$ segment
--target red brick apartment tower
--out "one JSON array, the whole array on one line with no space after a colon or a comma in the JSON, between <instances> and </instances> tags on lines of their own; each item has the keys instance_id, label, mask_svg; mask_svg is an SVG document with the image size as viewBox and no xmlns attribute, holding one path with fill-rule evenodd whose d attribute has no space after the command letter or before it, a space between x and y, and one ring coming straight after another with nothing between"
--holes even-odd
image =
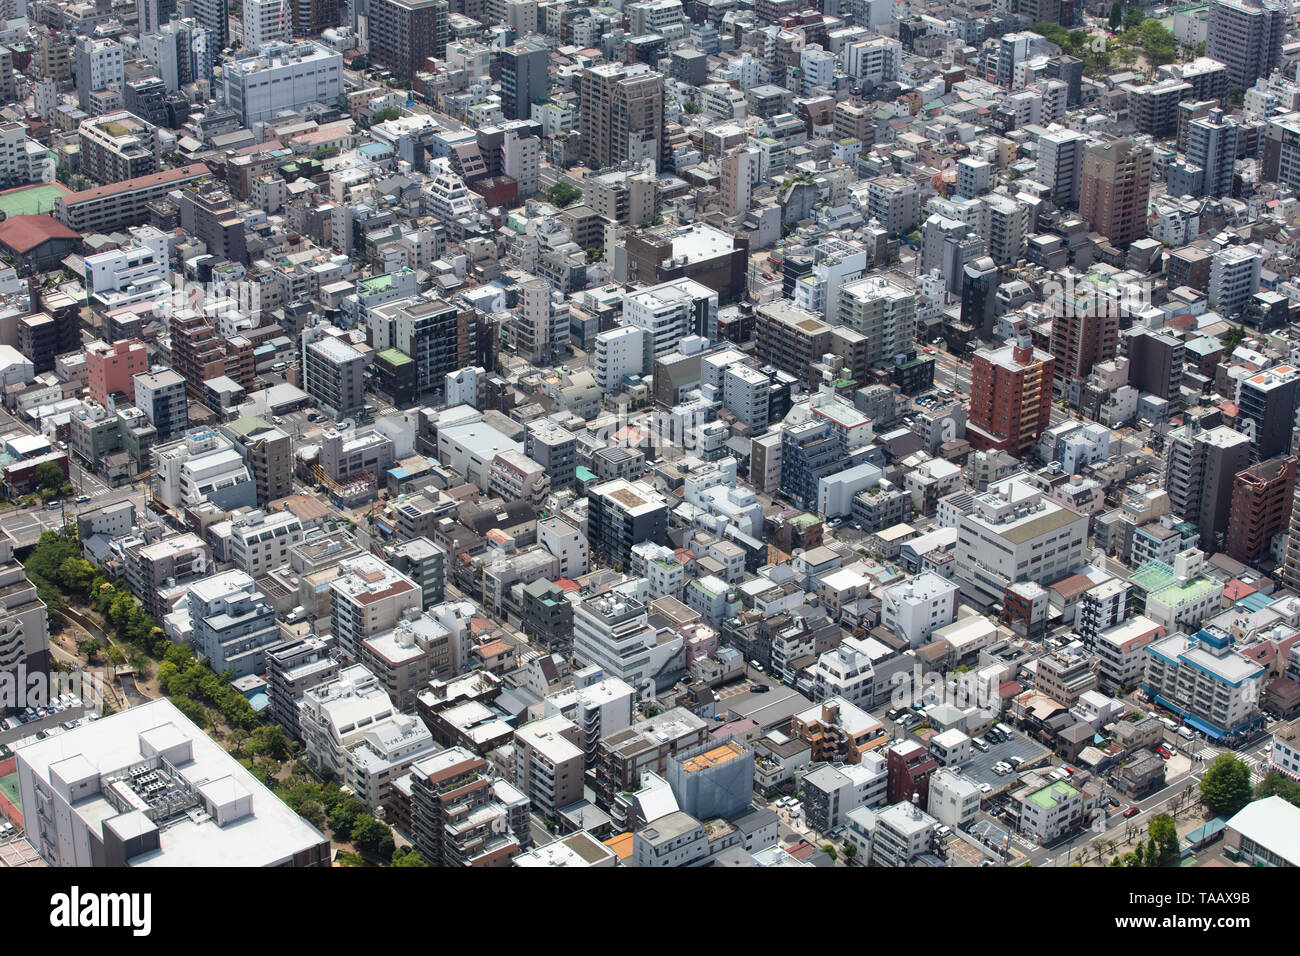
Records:
<instances>
[{"instance_id":1,"label":"red brick apartment tower","mask_svg":"<svg viewBox=\"0 0 1300 956\"><path fill-rule=\"evenodd\" d=\"M975 450L998 449L1022 457L1031 449L1050 422L1054 360L1050 353L1025 345L1014 344L995 349L982 349L976 352L973 360L967 438Z\"/></svg>"},{"instance_id":2,"label":"red brick apartment tower","mask_svg":"<svg viewBox=\"0 0 1300 956\"><path fill-rule=\"evenodd\" d=\"M1294 455L1267 460L1242 471L1234 476L1227 532L1226 552L1236 560L1249 563L1268 550L1272 536L1287 530L1296 481L1298 460Z\"/></svg>"}]
</instances>

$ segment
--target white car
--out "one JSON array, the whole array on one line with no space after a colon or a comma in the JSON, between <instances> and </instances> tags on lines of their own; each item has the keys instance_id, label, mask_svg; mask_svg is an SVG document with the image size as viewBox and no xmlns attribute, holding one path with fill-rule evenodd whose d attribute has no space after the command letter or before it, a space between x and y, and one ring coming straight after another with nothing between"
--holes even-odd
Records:
<instances>
[{"instance_id":1,"label":"white car","mask_svg":"<svg viewBox=\"0 0 1300 956\"><path fill-rule=\"evenodd\" d=\"M980 791L985 794L988 794L992 792L992 786L986 783L981 783L979 786Z\"/></svg>"}]
</instances>

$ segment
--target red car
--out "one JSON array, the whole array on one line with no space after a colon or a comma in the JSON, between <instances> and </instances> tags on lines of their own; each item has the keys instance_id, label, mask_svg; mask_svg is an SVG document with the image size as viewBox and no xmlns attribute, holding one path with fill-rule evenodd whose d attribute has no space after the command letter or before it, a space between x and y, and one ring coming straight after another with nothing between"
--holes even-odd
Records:
<instances>
[{"instance_id":1,"label":"red car","mask_svg":"<svg viewBox=\"0 0 1300 956\"><path fill-rule=\"evenodd\" d=\"M1171 752L1163 746L1156 747L1155 753L1164 759L1169 759L1171 756Z\"/></svg>"},{"instance_id":2,"label":"red car","mask_svg":"<svg viewBox=\"0 0 1300 956\"><path fill-rule=\"evenodd\" d=\"M1136 815L1141 811L1135 806L1130 806L1124 811L1123 816L1125 819L1130 818Z\"/></svg>"}]
</instances>

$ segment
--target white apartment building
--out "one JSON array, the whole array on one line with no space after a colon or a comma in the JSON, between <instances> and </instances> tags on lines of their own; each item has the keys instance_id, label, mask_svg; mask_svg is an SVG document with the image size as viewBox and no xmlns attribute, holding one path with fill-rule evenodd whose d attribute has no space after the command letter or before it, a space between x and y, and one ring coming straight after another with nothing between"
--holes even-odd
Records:
<instances>
[{"instance_id":1,"label":"white apartment building","mask_svg":"<svg viewBox=\"0 0 1300 956\"><path fill-rule=\"evenodd\" d=\"M539 544L557 559L560 577L575 578L588 572L589 560L589 545L584 532L557 514L537 521L537 539Z\"/></svg>"},{"instance_id":2,"label":"white apartment building","mask_svg":"<svg viewBox=\"0 0 1300 956\"><path fill-rule=\"evenodd\" d=\"M1050 843L1083 825L1084 797L1082 791L1063 781L1056 781L1039 788L1027 788L1014 797L1020 805L1020 830L1027 838L1040 844Z\"/></svg>"},{"instance_id":3,"label":"white apartment building","mask_svg":"<svg viewBox=\"0 0 1300 956\"><path fill-rule=\"evenodd\" d=\"M686 567L678 560L674 549L649 541L632 545L630 566L632 574L645 578L648 585L648 595L651 601L663 597L671 597L681 600L687 580Z\"/></svg>"},{"instance_id":4,"label":"white apartment building","mask_svg":"<svg viewBox=\"0 0 1300 956\"><path fill-rule=\"evenodd\" d=\"M1189 726L1215 740L1253 726L1260 718L1259 699L1266 673L1265 668L1234 650L1232 634L1214 626L1201 629L1195 636L1174 634L1147 646L1144 678L1141 686L1157 702L1181 714Z\"/></svg>"},{"instance_id":5,"label":"white apartment building","mask_svg":"<svg viewBox=\"0 0 1300 956\"><path fill-rule=\"evenodd\" d=\"M237 567L256 578L289 563L289 549L302 542L305 536L300 519L287 510L268 514L260 510L254 510L234 520L231 525L230 557Z\"/></svg>"},{"instance_id":6,"label":"white apartment building","mask_svg":"<svg viewBox=\"0 0 1300 956\"><path fill-rule=\"evenodd\" d=\"M55 164L48 148L28 136L29 126L20 122L0 123L0 184L19 184L33 182L52 182L55 178Z\"/></svg>"},{"instance_id":7,"label":"white apartment building","mask_svg":"<svg viewBox=\"0 0 1300 956\"><path fill-rule=\"evenodd\" d=\"M716 328L718 297L716 292L690 279L677 279L641 290L625 297L623 301L623 324L646 330L651 334L653 358L659 358L675 350L682 339L693 334L702 326L708 336L713 339Z\"/></svg>"},{"instance_id":8,"label":"white apartment building","mask_svg":"<svg viewBox=\"0 0 1300 956\"><path fill-rule=\"evenodd\" d=\"M292 12L288 0L242 0L242 23L244 48L254 51L260 50L263 44L288 40L293 26Z\"/></svg>"},{"instance_id":9,"label":"white apartment building","mask_svg":"<svg viewBox=\"0 0 1300 956\"><path fill-rule=\"evenodd\" d=\"M833 697L840 697L865 710L873 705L875 675L870 656L863 649L858 638L846 637L840 645L820 655L817 662L809 672L813 680L815 699L824 700Z\"/></svg>"},{"instance_id":10,"label":"white apartment building","mask_svg":"<svg viewBox=\"0 0 1300 956\"><path fill-rule=\"evenodd\" d=\"M245 127L260 122L284 110L298 110L313 103L332 105L343 91L343 59L341 54L310 40L296 43L272 43L249 55L224 62L224 102L239 114Z\"/></svg>"},{"instance_id":11,"label":"white apartment building","mask_svg":"<svg viewBox=\"0 0 1300 956\"><path fill-rule=\"evenodd\" d=\"M208 500L227 511L242 506L255 507L257 503L255 481L232 441L212 428L191 428L180 440L157 448L152 451L154 468L153 485L156 493L169 506L178 510L199 505Z\"/></svg>"},{"instance_id":12,"label":"white apartment building","mask_svg":"<svg viewBox=\"0 0 1300 956\"><path fill-rule=\"evenodd\" d=\"M804 795L804 808L808 826L819 832L825 833L844 824L849 814L860 807L882 807L886 802L888 786L888 774L885 757L878 752L864 754L860 764L822 765L803 775L799 782Z\"/></svg>"},{"instance_id":13,"label":"white apartment building","mask_svg":"<svg viewBox=\"0 0 1300 956\"><path fill-rule=\"evenodd\" d=\"M630 376L640 376L645 369L646 330L635 326L622 326L596 335L595 368L597 385L603 394L611 395L619 392L624 378Z\"/></svg>"},{"instance_id":14,"label":"white apartment building","mask_svg":"<svg viewBox=\"0 0 1300 956\"><path fill-rule=\"evenodd\" d=\"M574 685L543 698L543 717L561 715L578 727L582 735L588 765L593 763L598 753L600 739L632 726L632 710L636 695L635 690L623 680L615 677L599 677L600 669L588 667L574 674Z\"/></svg>"},{"instance_id":15,"label":"white apartment building","mask_svg":"<svg viewBox=\"0 0 1300 956\"><path fill-rule=\"evenodd\" d=\"M321 684L306 691L300 704L300 724L307 756L317 766L332 771L338 779L346 779L347 755L349 750L361 743L366 733L396 715L396 708L376 677L362 665L353 665L343 669L336 680Z\"/></svg>"},{"instance_id":16,"label":"white apartment building","mask_svg":"<svg viewBox=\"0 0 1300 956\"><path fill-rule=\"evenodd\" d=\"M339 563L339 576L330 582L333 633L338 641L339 650L351 660L359 660L360 644L364 639L396 627L400 620L419 616L422 604L422 592L411 580L372 554L362 554Z\"/></svg>"},{"instance_id":17,"label":"white apartment building","mask_svg":"<svg viewBox=\"0 0 1300 956\"><path fill-rule=\"evenodd\" d=\"M943 501L957 508L958 537L955 552L955 573L964 593L987 605L1003 600L1007 585L1026 580L1042 583L1057 580L1083 563L1089 518L1050 501L1021 474L990 484L988 491L972 498L964 492L946 497Z\"/></svg>"},{"instance_id":18,"label":"white apartment building","mask_svg":"<svg viewBox=\"0 0 1300 956\"><path fill-rule=\"evenodd\" d=\"M1293 723L1281 726L1274 732L1267 766L1260 769L1277 771L1294 780L1300 780L1300 734L1297 734L1297 726Z\"/></svg>"},{"instance_id":19,"label":"white apartment building","mask_svg":"<svg viewBox=\"0 0 1300 956\"><path fill-rule=\"evenodd\" d=\"M1143 678L1146 658L1145 650L1151 643L1160 639L1165 635L1165 629L1147 616L1138 615L1100 631L1090 648L1097 658L1097 671L1099 686L1108 690L1135 685Z\"/></svg>"},{"instance_id":20,"label":"white apartment building","mask_svg":"<svg viewBox=\"0 0 1300 956\"><path fill-rule=\"evenodd\" d=\"M930 777L927 810L939 823L958 829L965 829L975 822L978 816L982 794L976 781L953 769L945 767L934 772Z\"/></svg>"},{"instance_id":21,"label":"white apartment building","mask_svg":"<svg viewBox=\"0 0 1300 956\"><path fill-rule=\"evenodd\" d=\"M207 658L216 673L232 672L236 678L265 671L265 649L281 641L275 609L255 585L252 577L242 570L230 570L191 583L176 609L163 617L164 628L171 641L191 644L197 656Z\"/></svg>"},{"instance_id":22,"label":"white apartment building","mask_svg":"<svg viewBox=\"0 0 1300 956\"><path fill-rule=\"evenodd\" d=\"M845 46L843 52L845 73L863 83L874 85L899 80L901 68L902 45L897 39L881 36Z\"/></svg>"},{"instance_id":23,"label":"white apartment building","mask_svg":"<svg viewBox=\"0 0 1300 956\"><path fill-rule=\"evenodd\" d=\"M365 805L372 815L387 803L391 795L393 781L407 773L414 762L440 751L428 728L415 716L397 714L365 730L361 741L346 752L345 783Z\"/></svg>"},{"instance_id":24,"label":"white apartment building","mask_svg":"<svg viewBox=\"0 0 1300 956\"><path fill-rule=\"evenodd\" d=\"M490 491L501 496L506 501L525 501L536 506L543 502L550 489L550 475L543 466L519 451L507 450L495 456L488 468L488 485Z\"/></svg>"},{"instance_id":25,"label":"white apartment building","mask_svg":"<svg viewBox=\"0 0 1300 956\"><path fill-rule=\"evenodd\" d=\"M904 581L884 589L881 602L881 622L906 639L914 649L928 642L933 631L952 623L956 616L959 588L957 584L931 571L925 571L911 581Z\"/></svg>"},{"instance_id":26,"label":"white apartment building","mask_svg":"<svg viewBox=\"0 0 1300 956\"><path fill-rule=\"evenodd\" d=\"M84 259L87 292L107 308L115 308L159 297L170 290L169 246L166 234L151 226L144 225L130 228L131 241L124 247L88 256Z\"/></svg>"},{"instance_id":27,"label":"white apartment building","mask_svg":"<svg viewBox=\"0 0 1300 956\"><path fill-rule=\"evenodd\" d=\"M580 660L599 667L608 675L620 678L641 693L653 690L657 677L678 660L684 665L684 639L679 636L660 641L658 629L649 624L646 606L635 598L612 591L580 601L574 611L574 656Z\"/></svg>"},{"instance_id":28,"label":"white apartment building","mask_svg":"<svg viewBox=\"0 0 1300 956\"><path fill-rule=\"evenodd\" d=\"M882 810L862 807L849 813L845 838L857 847L857 859L861 865L888 867L903 867L930 850L938 823L929 813L909 803L901 802Z\"/></svg>"}]
</instances>

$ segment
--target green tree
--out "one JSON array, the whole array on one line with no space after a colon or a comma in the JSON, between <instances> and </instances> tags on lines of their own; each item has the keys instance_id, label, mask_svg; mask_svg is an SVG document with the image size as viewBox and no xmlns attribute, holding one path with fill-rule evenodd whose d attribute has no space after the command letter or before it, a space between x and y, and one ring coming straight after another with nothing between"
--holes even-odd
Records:
<instances>
[{"instance_id":1,"label":"green tree","mask_svg":"<svg viewBox=\"0 0 1300 956\"><path fill-rule=\"evenodd\" d=\"M1279 796L1293 805L1300 806L1300 784L1276 771L1270 771L1255 788L1253 795L1255 799L1260 799L1270 796Z\"/></svg>"},{"instance_id":2,"label":"green tree","mask_svg":"<svg viewBox=\"0 0 1300 956\"><path fill-rule=\"evenodd\" d=\"M345 841L351 839L354 827L359 817L365 814L366 807L356 796L347 796L329 812L329 824L338 839Z\"/></svg>"},{"instance_id":3,"label":"green tree","mask_svg":"<svg viewBox=\"0 0 1300 956\"><path fill-rule=\"evenodd\" d=\"M683 106L683 111L689 115L696 115L701 113L702 109L701 105L693 100L688 100Z\"/></svg>"},{"instance_id":4,"label":"green tree","mask_svg":"<svg viewBox=\"0 0 1300 956\"><path fill-rule=\"evenodd\" d=\"M359 849L372 853L377 853L380 845L386 837L391 837L390 828L367 813L362 813L357 816L352 828L352 840Z\"/></svg>"},{"instance_id":5,"label":"green tree","mask_svg":"<svg viewBox=\"0 0 1300 956\"><path fill-rule=\"evenodd\" d=\"M61 588L79 595L87 595L96 575L95 567L84 559L77 557L69 557L60 564L57 573L57 582Z\"/></svg>"},{"instance_id":6,"label":"green tree","mask_svg":"<svg viewBox=\"0 0 1300 956\"><path fill-rule=\"evenodd\" d=\"M394 851L391 862L394 867L428 867L428 863L423 858L414 848L399 848Z\"/></svg>"},{"instance_id":7,"label":"green tree","mask_svg":"<svg viewBox=\"0 0 1300 956\"><path fill-rule=\"evenodd\" d=\"M562 209L576 202L582 195L581 190L565 182L557 182L546 191L546 197L549 202Z\"/></svg>"},{"instance_id":8,"label":"green tree","mask_svg":"<svg viewBox=\"0 0 1300 956\"><path fill-rule=\"evenodd\" d=\"M1124 15L1122 5L1119 0L1115 0L1111 7L1109 18L1109 25L1112 31L1116 30L1123 22Z\"/></svg>"},{"instance_id":9,"label":"green tree","mask_svg":"<svg viewBox=\"0 0 1300 956\"><path fill-rule=\"evenodd\" d=\"M62 469L56 463L47 461L37 466L34 472L34 479L40 488L50 491L56 491L67 481L67 477Z\"/></svg>"},{"instance_id":10,"label":"green tree","mask_svg":"<svg viewBox=\"0 0 1300 956\"><path fill-rule=\"evenodd\" d=\"M837 853L835 848L832 844L828 843L822 846L823 851L833 861L837 859Z\"/></svg>"},{"instance_id":11,"label":"green tree","mask_svg":"<svg viewBox=\"0 0 1300 956\"><path fill-rule=\"evenodd\" d=\"M1179 858L1177 829L1173 818L1167 814L1156 814L1149 820L1148 831L1150 842L1147 866L1168 866L1176 864Z\"/></svg>"},{"instance_id":12,"label":"green tree","mask_svg":"<svg viewBox=\"0 0 1300 956\"><path fill-rule=\"evenodd\" d=\"M1238 325L1229 328L1220 338L1221 343L1224 349L1225 355L1231 355L1242 343L1246 337L1246 333L1244 326Z\"/></svg>"},{"instance_id":13,"label":"green tree","mask_svg":"<svg viewBox=\"0 0 1300 956\"><path fill-rule=\"evenodd\" d=\"M401 110L395 106L379 110L372 114L370 122L372 126L381 123L396 119L401 116Z\"/></svg>"},{"instance_id":14,"label":"green tree","mask_svg":"<svg viewBox=\"0 0 1300 956\"><path fill-rule=\"evenodd\" d=\"M362 867L366 864L364 860L359 854L345 852L340 852L336 859L336 863L342 867Z\"/></svg>"},{"instance_id":15,"label":"green tree","mask_svg":"<svg viewBox=\"0 0 1300 956\"><path fill-rule=\"evenodd\" d=\"M1200 782L1201 799L1211 811L1218 815L1229 817L1235 814L1251 800L1250 772L1248 765L1230 753L1224 753L1215 758L1210 764Z\"/></svg>"},{"instance_id":16,"label":"green tree","mask_svg":"<svg viewBox=\"0 0 1300 956\"><path fill-rule=\"evenodd\" d=\"M1145 14L1141 7L1137 5L1128 6L1124 13L1123 24L1126 29L1131 29L1137 27L1146 20Z\"/></svg>"}]
</instances>

